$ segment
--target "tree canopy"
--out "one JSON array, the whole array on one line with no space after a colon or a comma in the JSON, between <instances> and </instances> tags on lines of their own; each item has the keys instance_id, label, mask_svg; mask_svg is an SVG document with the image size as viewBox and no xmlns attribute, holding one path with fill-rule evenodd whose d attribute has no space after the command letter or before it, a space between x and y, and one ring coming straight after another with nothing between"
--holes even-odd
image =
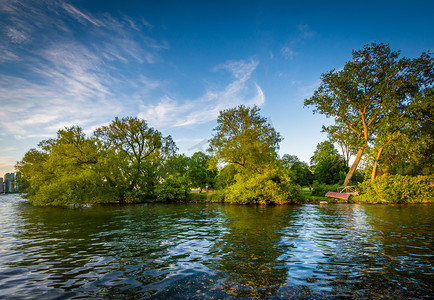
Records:
<instances>
[{"instance_id":1,"label":"tree canopy","mask_svg":"<svg viewBox=\"0 0 434 300\"><path fill-rule=\"evenodd\" d=\"M22 174L22 180L25 182L23 192L35 205L62 205L92 203L141 201L146 197L154 197L155 186L164 180L164 174L162 170L169 157L174 155L176 146L170 137L163 137L160 132L148 127L144 120L129 117L121 119L117 118L110 124L97 129L92 137L86 137L82 129L77 126L68 127L58 131L57 138L45 140L39 143L39 150L32 149L26 153L21 161L17 163L16 169Z\"/></svg>"},{"instance_id":2,"label":"tree canopy","mask_svg":"<svg viewBox=\"0 0 434 300\"><path fill-rule=\"evenodd\" d=\"M276 152L279 148L279 144L282 139L279 133L268 123L266 119L259 114L260 109L256 106L251 108L240 105L238 107L221 111L217 121L217 127L213 129L215 133L210 142L209 150L216 162L234 164L246 170L253 170L259 168L265 164L270 164L278 158Z\"/></svg>"},{"instance_id":3,"label":"tree canopy","mask_svg":"<svg viewBox=\"0 0 434 300\"><path fill-rule=\"evenodd\" d=\"M325 141L318 144L316 149L311 159L311 167L313 171L314 179L320 183L331 185L335 184L339 182L344 178L340 178L345 175L348 169L346 162L341 155L338 154L338 152L334 146L330 141Z\"/></svg>"},{"instance_id":4,"label":"tree canopy","mask_svg":"<svg viewBox=\"0 0 434 300\"><path fill-rule=\"evenodd\" d=\"M433 60L430 54L423 53L420 58L412 60L405 58L399 58L400 53L396 51L391 51L388 45L381 43L373 43L364 46L361 50L353 51L353 59L345 64L342 70L335 70L322 74L320 87L314 92L313 96L305 100L305 106L314 106L314 113L320 113L335 119L335 125L339 127L345 127L353 132L358 138L356 142L357 152L356 158L347 175L344 184L348 184L361 159L364 152L370 142L390 130L391 123L401 119L393 116L407 113L406 108L413 108L419 98L426 93L426 89L432 86L432 70Z\"/></svg>"}]
</instances>

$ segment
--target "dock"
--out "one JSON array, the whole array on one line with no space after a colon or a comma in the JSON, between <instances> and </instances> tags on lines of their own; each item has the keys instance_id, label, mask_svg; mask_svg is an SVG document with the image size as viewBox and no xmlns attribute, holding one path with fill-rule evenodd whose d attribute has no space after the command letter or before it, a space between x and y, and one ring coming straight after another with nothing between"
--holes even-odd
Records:
<instances>
[{"instance_id":1,"label":"dock","mask_svg":"<svg viewBox=\"0 0 434 300\"><path fill-rule=\"evenodd\" d=\"M341 199L348 200L351 195L350 193L343 193L328 191L330 192L327 192L325 196L328 197L336 198Z\"/></svg>"}]
</instances>

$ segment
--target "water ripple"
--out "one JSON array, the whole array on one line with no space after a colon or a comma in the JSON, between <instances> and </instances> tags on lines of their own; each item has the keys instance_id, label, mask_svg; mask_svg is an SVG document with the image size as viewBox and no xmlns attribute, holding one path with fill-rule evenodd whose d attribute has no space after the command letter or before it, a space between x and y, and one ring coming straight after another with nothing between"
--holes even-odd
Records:
<instances>
[{"instance_id":1,"label":"water ripple","mask_svg":"<svg viewBox=\"0 0 434 300\"><path fill-rule=\"evenodd\" d=\"M316 205L267 207L212 204L149 204L129 206L98 206L80 209L48 208L32 207L16 195L0 196L0 298L17 299L31 299L42 297L47 299L102 298L141 298L166 299L171 297L201 299L246 297L251 298L326 298L331 297L354 298L429 298L432 294L433 286L430 280L434 272L434 247L432 243L434 236L433 206L408 206Z\"/></svg>"}]
</instances>

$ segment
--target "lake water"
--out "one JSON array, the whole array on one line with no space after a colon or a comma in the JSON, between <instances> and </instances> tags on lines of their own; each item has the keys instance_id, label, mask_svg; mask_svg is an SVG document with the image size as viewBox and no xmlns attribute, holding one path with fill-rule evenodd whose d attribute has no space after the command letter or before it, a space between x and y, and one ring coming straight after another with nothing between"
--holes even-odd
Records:
<instances>
[{"instance_id":1,"label":"lake water","mask_svg":"<svg viewBox=\"0 0 434 300\"><path fill-rule=\"evenodd\" d=\"M151 298L158 299L227 299L240 297L277 299L295 297L300 299L347 298L413 298L420 299L433 297L434 259L434 205L360 205L350 204L283 206L243 206L199 203L189 204L148 204L124 206L100 206L76 209L44 207L33 207L16 195L0 195L0 298L17 299L35 298L52 299L90 298L119 299Z\"/></svg>"}]
</instances>

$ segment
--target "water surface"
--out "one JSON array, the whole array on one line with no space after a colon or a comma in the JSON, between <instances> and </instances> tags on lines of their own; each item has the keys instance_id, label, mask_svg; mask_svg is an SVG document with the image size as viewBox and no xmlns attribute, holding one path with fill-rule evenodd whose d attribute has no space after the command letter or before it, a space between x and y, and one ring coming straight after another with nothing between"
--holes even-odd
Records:
<instances>
[{"instance_id":1,"label":"water surface","mask_svg":"<svg viewBox=\"0 0 434 300\"><path fill-rule=\"evenodd\" d=\"M277 299L293 297L310 299L334 298L433 298L433 286L431 281L434 276L434 205L358 205L352 204L285 206L244 206L202 203L188 204L146 204L126 206L98 206L78 209L45 207L33 207L16 195L0 195L0 298L16 299L37 298L51 299L98 298L212 299L245 297Z\"/></svg>"}]
</instances>

